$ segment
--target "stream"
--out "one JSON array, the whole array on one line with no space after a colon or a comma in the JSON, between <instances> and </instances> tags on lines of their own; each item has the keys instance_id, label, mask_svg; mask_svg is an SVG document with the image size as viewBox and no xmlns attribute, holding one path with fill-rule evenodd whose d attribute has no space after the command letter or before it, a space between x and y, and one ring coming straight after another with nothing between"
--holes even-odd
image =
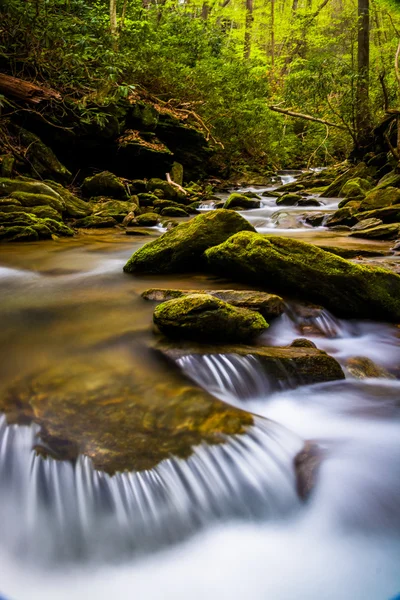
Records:
<instances>
[{"instance_id":1,"label":"stream","mask_svg":"<svg viewBox=\"0 0 400 600\"><path fill-rule=\"evenodd\" d=\"M177 360L178 367L194 382L221 400L257 415L249 435L235 437L224 446L199 446L188 460L170 458L145 473L109 476L95 471L86 459L80 458L74 471L71 464L36 456L32 449L36 432L33 426L8 425L0 416L0 597L9 600L105 600L114 599L157 600L292 600L393 600L400 592L400 380L400 330L393 324L339 320L325 310L313 316L300 315L289 304L284 314L274 321L261 340L270 345L285 345L299 337L306 337L338 360L345 370L346 380L294 388L289 384L278 387L263 373L255 357L231 355L188 356ZM4 393L16 378L73 359L100 361L106 352L111 369L126 360L152 384L163 378L163 371L144 350L152 338L152 303L144 301L140 294L149 287L200 289L247 289L243 286L201 274L166 276L127 276L121 269L133 252L151 238L129 238L120 231L93 231L68 239L0 246L0 309L2 326L0 336L0 393ZM240 213L262 233L296 236L308 242L347 247L387 250L391 244L348 238L346 233L306 225L304 214L336 211L339 200L322 199L320 207L276 207L276 198L263 196L261 208ZM318 443L324 455L315 487L307 503L301 502L296 493L292 460L307 439ZM347 368L349 358L365 356L395 375L391 378L355 379ZM274 188L257 187L240 190L262 193ZM292 175L281 175L282 183L293 181ZM268 428L261 416L273 422Z\"/></svg>"}]
</instances>

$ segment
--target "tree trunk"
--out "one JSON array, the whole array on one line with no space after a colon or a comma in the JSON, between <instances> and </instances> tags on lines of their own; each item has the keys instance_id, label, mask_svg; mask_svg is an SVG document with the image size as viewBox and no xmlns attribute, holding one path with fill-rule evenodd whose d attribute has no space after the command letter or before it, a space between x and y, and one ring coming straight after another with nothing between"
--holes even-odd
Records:
<instances>
[{"instance_id":1,"label":"tree trunk","mask_svg":"<svg viewBox=\"0 0 400 600\"><path fill-rule=\"evenodd\" d=\"M370 53L369 49L370 41L370 25L369 0L358 0L358 72L356 102L356 124L358 144L362 146L368 137L371 129L371 123L369 105L369 71Z\"/></svg>"},{"instance_id":2,"label":"tree trunk","mask_svg":"<svg viewBox=\"0 0 400 600\"><path fill-rule=\"evenodd\" d=\"M210 10L209 4L206 2L204 2L202 6L202 9L201 16L203 20L207 20L209 16Z\"/></svg>"},{"instance_id":3,"label":"tree trunk","mask_svg":"<svg viewBox=\"0 0 400 600\"><path fill-rule=\"evenodd\" d=\"M118 35L117 18L117 0L110 0L109 6L110 16L110 31L113 38L116 39Z\"/></svg>"},{"instance_id":4,"label":"tree trunk","mask_svg":"<svg viewBox=\"0 0 400 600\"><path fill-rule=\"evenodd\" d=\"M251 49L251 41L253 18L253 0L246 0L246 12L245 27L244 50L244 58L247 59L250 57Z\"/></svg>"},{"instance_id":5,"label":"tree trunk","mask_svg":"<svg viewBox=\"0 0 400 600\"><path fill-rule=\"evenodd\" d=\"M38 104L44 101L57 100L62 100L61 94L50 88L42 87L23 80L0 73L0 93L4 95L29 104Z\"/></svg>"},{"instance_id":6,"label":"tree trunk","mask_svg":"<svg viewBox=\"0 0 400 600\"><path fill-rule=\"evenodd\" d=\"M275 0L271 0L271 62L272 70L274 70L275 64Z\"/></svg>"}]
</instances>

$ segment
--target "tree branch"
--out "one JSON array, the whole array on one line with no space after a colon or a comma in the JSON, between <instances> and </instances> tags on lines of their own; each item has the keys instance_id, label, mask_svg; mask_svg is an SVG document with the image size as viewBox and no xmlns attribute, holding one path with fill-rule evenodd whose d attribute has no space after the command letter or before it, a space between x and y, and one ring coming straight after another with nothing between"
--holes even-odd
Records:
<instances>
[{"instance_id":1,"label":"tree branch","mask_svg":"<svg viewBox=\"0 0 400 600\"><path fill-rule=\"evenodd\" d=\"M282 109L278 107L274 106L269 106L268 108L273 111L287 115L295 118L299 118L311 121L316 122L343 130L347 130L347 128L341 125L324 120L316 117L312 117L312 116L294 112L286 109Z\"/></svg>"}]
</instances>

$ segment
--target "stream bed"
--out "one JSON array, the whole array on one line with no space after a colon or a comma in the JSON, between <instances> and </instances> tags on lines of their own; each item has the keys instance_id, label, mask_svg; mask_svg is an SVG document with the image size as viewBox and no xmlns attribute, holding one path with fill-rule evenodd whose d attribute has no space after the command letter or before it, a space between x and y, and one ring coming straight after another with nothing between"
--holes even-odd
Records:
<instances>
[{"instance_id":1,"label":"stream bed","mask_svg":"<svg viewBox=\"0 0 400 600\"><path fill-rule=\"evenodd\" d=\"M33 428L0 424L0 594L8 600L105 600L110 598L144 600L242 600L390 600L400 593L400 380L400 332L397 326L374 322L338 320L325 311L309 321L294 315L289 308L274 322L262 340L268 345L285 345L303 335L337 359L345 369L346 379L312 386L274 388L255 360L237 356L185 357L177 365L191 380L221 400L257 415L252 433L244 443L235 438L225 450L200 447L188 461L166 461L152 474L130 480L128 489L122 476L97 478L83 460L76 475L58 460L35 461L32 450ZM152 338L152 305L139 295L149 287L200 289L247 288L201 274L162 277L125 275L121 270L126 261L148 238L129 238L122 232L84 233L73 239L0 246L0 393L4 393L16 378L71 360L101 361L104 354L117 372L121 361L127 361L152 385L163 378L162 368L143 350ZM385 250L391 243L351 240L344 233L306 226L302 215L316 210L329 212L337 208L338 201L322 199L324 207L276 207L274 198L263 197L263 208L241 212L260 232L294 236L317 244ZM318 443L324 455L315 487L306 504L297 499L293 471L293 457L307 439ZM347 368L350 357L365 356L395 375L380 379L354 379ZM98 508L97 489L107 487L110 506ZM265 431L261 416L274 423ZM159 501L167 491L170 504ZM140 525L133 522L140 511Z\"/></svg>"}]
</instances>

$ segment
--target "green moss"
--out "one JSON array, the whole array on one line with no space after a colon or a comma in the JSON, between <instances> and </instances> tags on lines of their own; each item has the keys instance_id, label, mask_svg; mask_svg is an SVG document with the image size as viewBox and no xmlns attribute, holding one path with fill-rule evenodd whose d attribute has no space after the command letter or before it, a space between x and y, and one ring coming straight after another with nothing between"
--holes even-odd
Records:
<instances>
[{"instance_id":1,"label":"green moss","mask_svg":"<svg viewBox=\"0 0 400 600\"><path fill-rule=\"evenodd\" d=\"M201 267L204 250L210 247L221 243L239 231L254 231L254 229L248 222L235 212L222 209L222 210L211 211L206 214L197 216L185 223L180 224L153 241L147 244L134 253L124 268L124 272L165 273L192 271Z\"/></svg>"},{"instance_id":2,"label":"green moss","mask_svg":"<svg viewBox=\"0 0 400 600\"><path fill-rule=\"evenodd\" d=\"M237 342L248 341L258 336L269 327L262 315L248 309L235 307L213 296L206 294L193 294L170 300L159 304L154 311L154 322L163 334L169 337L199 340L211 342L232 341Z\"/></svg>"},{"instance_id":3,"label":"green moss","mask_svg":"<svg viewBox=\"0 0 400 600\"><path fill-rule=\"evenodd\" d=\"M326 219L325 224L328 227L333 227L338 225L342 225L351 226L357 223L358 221L357 217L355 216L358 211L358 208L351 208L347 207L341 208L336 211Z\"/></svg>"},{"instance_id":4,"label":"green moss","mask_svg":"<svg viewBox=\"0 0 400 600\"><path fill-rule=\"evenodd\" d=\"M400 189L395 188L389 186L389 187L382 189L378 187L373 189L370 193L368 193L364 200L361 202L359 210L362 211L368 211L394 205L400 204Z\"/></svg>"},{"instance_id":5,"label":"green moss","mask_svg":"<svg viewBox=\"0 0 400 600\"><path fill-rule=\"evenodd\" d=\"M10 194L10 198L14 198L19 201L22 205L27 207L42 206L49 206L54 209L61 214L65 208L65 205L61 199L60 200L47 195L30 193L18 191L15 191Z\"/></svg>"},{"instance_id":6,"label":"green moss","mask_svg":"<svg viewBox=\"0 0 400 600\"><path fill-rule=\"evenodd\" d=\"M157 213L149 212L138 216L135 218L134 223L139 226L148 226L152 227L157 225L159 221L159 216Z\"/></svg>"},{"instance_id":7,"label":"green moss","mask_svg":"<svg viewBox=\"0 0 400 600\"><path fill-rule=\"evenodd\" d=\"M253 233L243 232L233 236L225 242L206 251L205 256L212 271L221 275L253 283L273 292L284 292L324 306L339 316L354 318L368 318L396 321L400 321L400 276L383 269L357 265L314 246L294 239L275 236L264 236Z\"/></svg>"},{"instance_id":8,"label":"green moss","mask_svg":"<svg viewBox=\"0 0 400 600\"><path fill-rule=\"evenodd\" d=\"M93 212L93 216L105 218L110 217L114 219L118 222L122 222L127 215L131 213L136 213L138 210L138 205L127 201L112 200L101 197L89 202L90 207Z\"/></svg>"},{"instance_id":9,"label":"green moss","mask_svg":"<svg viewBox=\"0 0 400 600\"><path fill-rule=\"evenodd\" d=\"M19 142L26 146L25 156L29 162L32 168L32 173L42 178L50 177L59 181L68 182L71 178L71 174L68 170L58 159L52 150L42 142L38 136L22 128L18 128L18 136Z\"/></svg>"},{"instance_id":10,"label":"green moss","mask_svg":"<svg viewBox=\"0 0 400 600\"><path fill-rule=\"evenodd\" d=\"M185 217L189 216L189 212L182 208L182 207L169 206L162 209L160 214L163 216L180 217Z\"/></svg>"},{"instance_id":11,"label":"green moss","mask_svg":"<svg viewBox=\"0 0 400 600\"><path fill-rule=\"evenodd\" d=\"M91 213L91 209L88 203L79 198L61 185L55 182L47 181L48 186L50 187L60 195L64 202L65 206L65 215L72 218L83 218Z\"/></svg>"},{"instance_id":12,"label":"green moss","mask_svg":"<svg viewBox=\"0 0 400 600\"><path fill-rule=\"evenodd\" d=\"M302 196L292 193L287 193L282 196L276 200L277 207L278 206L293 206L297 204L298 202L302 200Z\"/></svg>"},{"instance_id":13,"label":"green moss","mask_svg":"<svg viewBox=\"0 0 400 600\"><path fill-rule=\"evenodd\" d=\"M117 221L113 217L107 216L97 216L91 215L82 219L78 219L75 223L76 228L109 228L113 227L117 225Z\"/></svg>"},{"instance_id":14,"label":"green moss","mask_svg":"<svg viewBox=\"0 0 400 600\"><path fill-rule=\"evenodd\" d=\"M147 188L149 192L153 192L155 190L159 189L163 191L164 196L166 199L175 200L179 199L178 188L161 179L157 178L151 178L147 183Z\"/></svg>"},{"instance_id":15,"label":"green moss","mask_svg":"<svg viewBox=\"0 0 400 600\"><path fill-rule=\"evenodd\" d=\"M182 186L183 184L183 179L184 171L183 167L180 163L175 161L172 166L171 171L171 179L177 184Z\"/></svg>"},{"instance_id":16,"label":"green moss","mask_svg":"<svg viewBox=\"0 0 400 600\"><path fill-rule=\"evenodd\" d=\"M224 205L224 209L229 209L240 208L244 210L249 209L260 208L260 201L257 199L248 198L245 194L234 193L229 196Z\"/></svg>"},{"instance_id":17,"label":"green moss","mask_svg":"<svg viewBox=\"0 0 400 600\"><path fill-rule=\"evenodd\" d=\"M158 200L158 196L152 193L139 193L138 196L139 200L139 204L141 207L144 206L151 206L154 202Z\"/></svg>"},{"instance_id":18,"label":"green moss","mask_svg":"<svg viewBox=\"0 0 400 600\"><path fill-rule=\"evenodd\" d=\"M39 238L38 232L30 227L20 226L12 226L6 227L0 224L0 241L5 242L37 241Z\"/></svg>"},{"instance_id":19,"label":"green moss","mask_svg":"<svg viewBox=\"0 0 400 600\"><path fill-rule=\"evenodd\" d=\"M324 196L328 198L335 197L340 197L341 191L348 180L359 178L366 179L370 174L368 169L365 163L361 163L355 167L350 168L336 177L334 181L329 185L324 194Z\"/></svg>"},{"instance_id":20,"label":"green moss","mask_svg":"<svg viewBox=\"0 0 400 600\"><path fill-rule=\"evenodd\" d=\"M118 199L128 199L128 194L124 184L117 176L112 173L107 171L104 171L91 177L85 179L82 185L82 191L87 197L98 196L106 196Z\"/></svg>"},{"instance_id":21,"label":"green moss","mask_svg":"<svg viewBox=\"0 0 400 600\"><path fill-rule=\"evenodd\" d=\"M74 234L73 230L72 230L61 222L51 218L41 218L34 214L23 212L0 212L0 226L6 229L14 227L33 229L38 235L34 238L48 239L54 234L64 236L70 236Z\"/></svg>"},{"instance_id":22,"label":"green moss","mask_svg":"<svg viewBox=\"0 0 400 600\"><path fill-rule=\"evenodd\" d=\"M31 194L50 196L58 201L62 201L60 194L55 191L50 186L45 183L32 180L26 178L20 179L0 178L0 196L10 196L14 192L23 192Z\"/></svg>"},{"instance_id":23,"label":"green moss","mask_svg":"<svg viewBox=\"0 0 400 600\"><path fill-rule=\"evenodd\" d=\"M344 184L339 193L340 197L351 198L359 198L365 197L366 193L370 190L372 186L368 180L361 177L357 177L349 180Z\"/></svg>"}]
</instances>

